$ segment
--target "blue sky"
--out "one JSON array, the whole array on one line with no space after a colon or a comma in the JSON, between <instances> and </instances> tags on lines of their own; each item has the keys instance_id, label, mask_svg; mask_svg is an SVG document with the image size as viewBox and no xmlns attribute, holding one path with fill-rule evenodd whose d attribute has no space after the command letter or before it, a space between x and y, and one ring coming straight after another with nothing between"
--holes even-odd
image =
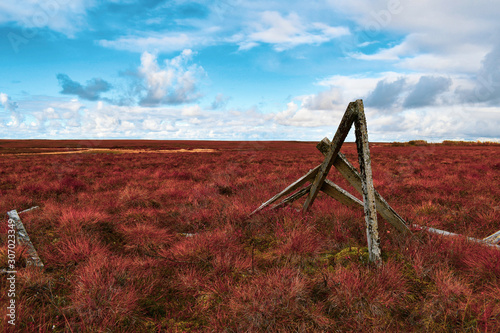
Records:
<instances>
[{"instance_id":1,"label":"blue sky","mask_svg":"<svg viewBox=\"0 0 500 333\"><path fill-rule=\"evenodd\" d=\"M454 139L467 140L500 141L500 3L495 0L467 1L463 0L415 1L403 0L257 1L163 1L33 0L25 1L3 0L0 6L0 138L93 139L200 139L223 140L317 140L333 135L348 102L363 98L371 141L404 141L414 139L437 141Z\"/></svg>"}]
</instances>

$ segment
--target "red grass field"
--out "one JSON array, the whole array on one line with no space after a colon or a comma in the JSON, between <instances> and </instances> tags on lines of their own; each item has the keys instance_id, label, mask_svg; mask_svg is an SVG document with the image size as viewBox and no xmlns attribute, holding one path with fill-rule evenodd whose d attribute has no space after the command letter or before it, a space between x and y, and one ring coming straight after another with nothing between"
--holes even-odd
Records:
<instances>
[{"instance_id":1,"label":"red grass field","mask_svg":"<svg viewBox=\"0 0 500 333\"><path fill-rule=\"evenodd\" d=\"M500 251L459 238L446 238L416 230L412 238L404 237L379 218L383 264L378 268L367 262L364 216L361 209L344 206L321 193L307 214L297 212L293 206L247 217L255 208L322 161L314 143L286 142L108 141L16 141L0 140L0 211L23 210L37 205L41 208L20 215L45 266L44 272L24 267L25 259L22 249L17 247L16 330L20 332L333 332L337 331L444 332L500 332ZM409 222L441 229L477 238L484 238L500 229L500 145L474 144L421 144L370 144L375 187L396 211ZM0 269L7 266L7 220L6 216L1 226ZM357 157L354 144L345 144L342 150L354 165ZM8 304L6 275L1 277L1 304ZM354 193L333 169L328 178ZM13 329L5 319L6 307L2 305L1 330ZM63 154L39 154L43 152L67 152Z\"/></svg>"}]
</instances>

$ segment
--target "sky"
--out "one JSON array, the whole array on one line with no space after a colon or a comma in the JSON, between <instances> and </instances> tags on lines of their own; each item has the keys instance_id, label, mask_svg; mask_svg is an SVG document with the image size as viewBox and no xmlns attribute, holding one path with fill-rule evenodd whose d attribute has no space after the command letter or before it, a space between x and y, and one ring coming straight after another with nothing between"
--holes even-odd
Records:
<instances>
[{"instance_id":1,"label":"sky","mask_svg":"<svg viewBox=\"0 0 500 333\"><path fill-rule=\"evenodd\" d=\"M324 136L332 138L349 102L363 98L368 126L369 140L386 142L416 140L435 142L446 140L500 141L500 3L496 0L347 0L271 1L223 0L219 1L101 0L3 0L0 4L0 139L84 139L283 140L320 141Z\"/></svg>"}]
</instances>

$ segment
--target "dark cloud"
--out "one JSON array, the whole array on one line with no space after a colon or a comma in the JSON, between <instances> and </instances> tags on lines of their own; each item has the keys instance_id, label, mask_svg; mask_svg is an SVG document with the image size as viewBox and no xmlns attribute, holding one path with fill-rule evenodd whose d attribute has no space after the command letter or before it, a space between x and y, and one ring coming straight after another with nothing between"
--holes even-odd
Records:
<instances>
[{"instance_id":1,"label":"dark cloud","mask_svg":"<svg viewBox=\"0 0 500 333\"><path fill-rule=\"evenodd\" d=\"M467 89L457 88L456 92L461 98L463 102L470 103L478 103L485 102L490 105L500 105L500 43L498 43L491 52L486 55L482 62L482 65L475 78L475 87L472 89Z\"/></svg>"},{"instance_id":2,"label":"dark cloud","mask_svg":"<svg viewBox=\"0 0 500 333\"><path fill-rule=\"evenodd\" d=\"M69 76L65 74L58 74L57 78L63 90L60 93L68 95L75 95L83 99L93 101L100 100L101 98L100 94L108 91L112 88L111 84L107 82L100 78L94 78L88 81L84 87L79 83L75 81L71 80Z\"/></svg>"},{"instance_id":3,"label":"dark cloud","mask_svg":"<svg viewBox=\"0 0 500 333\"><path fill-rule=\"evenodd\" d=\"M376 87L372 93L365 99L365 104L370 107L383 108L388 108L392 106L397 101L399 96L405 87L406 86L406 82L405 78L401 78L393 82L389 82L385 79L378 82Z\"/></svg>"},{"instance_id":4,"label":"dark cloud","mask_svg":"<svg viewBox=\"0 0 500 333\"><path fill-rule=\"evenodd\" d=\"M436 99L438 95L448 90L452 83L451 79L443 77L427 76L422 76L412 90L403 103L403 107L408 108L415 108L427 106L436 104Z\"/></svg>"}]
</instances>

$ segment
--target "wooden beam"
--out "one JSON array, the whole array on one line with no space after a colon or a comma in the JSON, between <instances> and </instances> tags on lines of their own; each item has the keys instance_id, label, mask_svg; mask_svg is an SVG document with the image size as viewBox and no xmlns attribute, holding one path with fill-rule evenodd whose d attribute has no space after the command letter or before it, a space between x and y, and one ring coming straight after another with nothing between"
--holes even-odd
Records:
<instances>
[{"instance_id":1,"label":"wooden beam","mask_svg":"<svg viewBox=\"0 0 500 333\"><path fill-rule=\"evenodd\" d=\"M287 195L291 193L297 189L302 186L307 182L315 178L317 173L321 166L322 165L318 165L318 166L311 170L306 174L290 185L281 192L277 194L273 197L264 203L250 214L249 217L258 212L267 206L273 203L283 196Z\"/></svg>"},{"instance_id":2,"label":"wooden beam","mask_svg":"<svg viewBox=\"0 0 500 333\"><path fill-rule=\"evenodd\" d=\"M310 187L311 189L312 184L309 184L309 185L300 190L281 201L280 203L270 208L272 209L279 208L287 204L291 203L296 200L309 193Z\"/></svg>"},{"instance_id":3,"label":"wooden beam","mask_svg":"<svg viewBox=\"0 0 500 333\"><path fill-rule=\"evenodd\" d=\"M405 234L411 234L411 231L404 220L399 216L379 193L375 189L375 198L377 210L384 219L399 231ZM361 177L356 169L347 159L343 154L339 152L338 157L335 161L334 166L351 185L362 195L362 188ZM328 138L325 138L317 144L317 149L324 154L325 154L329 147L330 142Z\"/></svg>"},{"instance_id":4,"label":"wooden beam","mask_svg":"<svg viewBox=\"0 0 500 333\"><path fill-rule=\"evenodd\" d=\"M363 202L336 184L327 179L322 186L321 190L327 194L331 197L346 205L358 205L363 206Z\"/></svg>"},{"instance_id":5,"label":"wooden beam","mask_svg":"<svg viewBox=\"0 0 500 333\"><path fill-rule=\"evenodd\" d=\"M327 175L331 168L343 143L344 142L355 119L360 102L362 106L362 100L358 100L355 102L350 102L335 135L331 143L330 148L315 178L308 196L303 206L303 211L307 211L317 196L325 180Z\"/></svg>"},{"instance_id":6,"label":"wooden beam","mask_svg":"<svg viewBox=\"0 0 500 333\"><path fill-rule=\"evenodd\" d=\"M483 241L485 241L492 244L496 244L500 243L500 231L498 231L493 234L483 239Z\"/></svg>"},{"instance_id":7,"label":"wooden beam","mask_svg":"<svg viewBox=\"0 0 500 333\"><path fill-rule=\"evenodd\" d=\"M32 210L37 209L40 207L38 206L34 206L32 207L27 209L17 213L19 214L17 215L28 212Z\"/></svg>"},{"instance_id":8,"label":"wooden beam","mask_svg":"<svg viewBox=\"0 0 500 333\"><path fill-rule=\"evenodd\" d=\"M27 266L33 266L41 268L45 267L33 245L23 224L16 210L12 210L7 213L9 219L13 220L16 227L17 244L26 246L28 253L28 257L26 260Z\"/></svg>"},{"instance_id":9,"label":"wooden beam","mask_svg":"<svg viewBox=\"0 0 500 333\"><path fill-rule=\"evenodd\" d=\"M415 228L422 229L431 233L434 233L442 236L453 237L464 237L469 241L470 241L493 247L500 250L500 246L492 243L483 239L478 239L470 237L466 237L462 235L442 230L424 226L413 224L414 229Z\"/></svg>"},{"instance_id":10,"label":"wooden beam","mask_svg":"<svg viewBox=\"0 0 500 333\"><path fill-rule=\"evenodd\" d=\"M323 184L321 191L340 202L346 205L358 205L363 207L363 202L357 198L353 196L348 192L336 184L331 181L327 179ZM308 186L286 198L280 203L272 207L271 209L279 208L296 200L307 194L313 184L309 184Z\"/></svg>"},{"instance_id":11,"label":"wooden beam","mask_svg":"<svg viewBox=\"0 0 500 333\"><path fill-rule=\"evenodd\" d=\"M374 187L372 177L371 160L370 156L366 120L362 101L358 100L357 118L355 120L355 130L356 140L362 185L364 207L367 236L367 240L369 256L369 260L377 264L381 264L381 260L380 240L378 230L377 212L376 208Z\"/></svg>"}]
</instances>

